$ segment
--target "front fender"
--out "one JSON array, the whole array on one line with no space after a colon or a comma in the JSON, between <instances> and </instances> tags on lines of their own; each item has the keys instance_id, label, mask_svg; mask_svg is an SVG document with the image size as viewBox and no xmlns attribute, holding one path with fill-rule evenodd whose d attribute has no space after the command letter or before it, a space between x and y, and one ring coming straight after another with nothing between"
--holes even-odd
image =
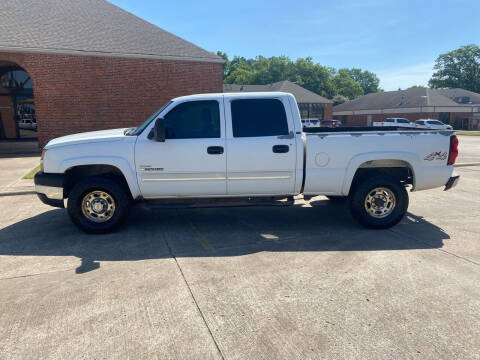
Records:
<instances>
[{"instance_id":1,"label":"front fender","mask_svg":"<svg viewBox=\"0 0 480 360\"><path fill-rule=\"evenodd\" d=\"M342 194L346 196L349 194L350 188L355 174L361 165L369 161L382 160L397 160L405 162L409 165L413 174L413 187L415 188L417 182L421 180L423 175L421 171L421 165L420 160L415 153L407 152L396 152L378 152L362 153L355 156L348 163L342 188Z\"/></svg>"},{"instance_id":2,"label":"front fender","mask_svg":"<svg viewBox=\"0 0 480 360\"><path fill-rule=\"evenodd\" d=\"M135 171L131 168L130 164L127 159L119 156L110 156L106 157L98 156L82 156L80 157L74 157L63 159L60 163L59 168L59 172L64 173L69 169L77 166L94 165L108 165L113 166L119 169L125 177L133 198L137 198L140 194L140 189L139 189Z\"/></svg>"}]
</instances>

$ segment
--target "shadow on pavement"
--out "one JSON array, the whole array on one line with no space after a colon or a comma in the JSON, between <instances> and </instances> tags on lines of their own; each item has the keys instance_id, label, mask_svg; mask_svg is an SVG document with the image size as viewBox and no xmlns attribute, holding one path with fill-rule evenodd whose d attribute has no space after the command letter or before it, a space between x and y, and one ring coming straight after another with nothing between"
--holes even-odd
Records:
<instances>
[{"instance_id":1,"label":"shadow on pavement","mask_svg":"<svg viewBox=\"0 0 480 360\"><path fill-rule=\"evenodd\" d=\"M343 204L336 204L326 200L311 202L312 208L299 205L283 208L221 208L186 210L151 210L134 206L126 225L115 233L103 235L89 235L80 231L71 223L65 210L61 209L51 210L0 229L0 255L25 256L75 256L81 259L81 265L75 272L82 273L98 269L101 261L129 261L178 257L238 256L265 251L271 252L286 251L295 252L401 250L442 248L443 240L451 238L442 229L418 216L409 213L400 224L390 230L367 230L351 219Z\"/></svg>"}]
</instances>

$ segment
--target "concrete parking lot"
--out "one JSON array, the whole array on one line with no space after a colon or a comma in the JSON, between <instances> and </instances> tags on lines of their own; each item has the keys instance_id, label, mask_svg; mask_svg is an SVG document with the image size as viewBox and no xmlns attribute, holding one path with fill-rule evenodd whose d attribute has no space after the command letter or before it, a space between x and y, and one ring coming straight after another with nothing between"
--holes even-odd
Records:
<instances>
[{"instance_id":1,"label":"concrete parking lot","mask_svg":"<svg viewBox=\"0 0 480 360\"><path fill-rule=\"evenodd\" d=\"M457 168L462 177L457 188L447 192L439 189L412 194L408 216L393 229L377 231L364 229L351 219L343 205L332 203L322 197L287 208L236 208L160 211L135 207L126 226L115 234L90 236L79 231L71 224L65 211L43 205L32 195L0 197L0 359L126 358L195 359L480 359L480 166ZM480 161L478 152L471 155L474 160Z\"/></svg>"},{"instance_id":2,"label":"concrete parking lot","mask_svg":"<svg viewBox=\"0 0 480 360\"><path fill-rule=\"evenodd\" d=\"M480 162L480 136L458 136L459 140L459 162L465 163Z\"/></svg>"}]
</instances>

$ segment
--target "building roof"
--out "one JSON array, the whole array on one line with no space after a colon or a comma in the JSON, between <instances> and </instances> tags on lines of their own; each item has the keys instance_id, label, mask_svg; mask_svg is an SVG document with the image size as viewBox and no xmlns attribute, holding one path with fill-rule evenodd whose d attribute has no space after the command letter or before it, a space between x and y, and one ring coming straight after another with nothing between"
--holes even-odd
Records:
<instances>
[{"instance_id":1,"label":"building roof","mask_svg":"<svg viewBox=\"0 0 480 360\"><path fill-rule=\"evenodd\" d=\"M435 90L439 93L445 96L454 101L458 104L466 105L480 105L480 94L467 90L459 88L455 88L451 89L441 89Z\"/></svg>"},{"instance_id":2,"label":"building roof","mask_svg":"<svg viewBox=\"0 0 480 360\"><path fill-rule=\"evenodd\" d=\"M0 0L0 51L14 51L90 55L151 58L192 61L223 62L222 58L168 32L104 0Z\"/></svg>"},{"instance_id":3,"label":"building roof","mask_svg":"<svg viewBox=\"0 0 480 360\"><path fill-rule=\"evenodd\" d=\"M396 109L407 108L432 107L432 106L445 107L466 106L474 104L480 104L480 95L463 89L440 89L415 88L405 90L384 92L382 93L371 93L350 101L335 106L333 112L368 110ZM470 102L463 101L468 97Z\"/></svg>"},{"instance_id":4,"label":"building roof","mask_svg":"<svg viewBox=\"0 0 480 360\"><path fill-rule=\"evenodd\" d=\"M298 103L331 103L333 102L311 91L306 89L295 83L286 80L278 82L265 85L250 85L228 84L223 84L223 91L227 93L236 92L283 92L290 93L294 95Z\"/></svg>"}]
</instances>

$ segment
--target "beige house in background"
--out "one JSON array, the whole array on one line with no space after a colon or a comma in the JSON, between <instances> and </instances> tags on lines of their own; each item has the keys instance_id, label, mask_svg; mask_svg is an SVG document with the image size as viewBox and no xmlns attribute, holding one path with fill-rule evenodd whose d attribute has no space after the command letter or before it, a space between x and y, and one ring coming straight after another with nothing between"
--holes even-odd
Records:
<instances>
[{"instance_id":1,"label":"beige house in background","mask_svg":"<svg viewBox=\"0 0 480 360\"><path fill-rule=\"evenodd\" d=\"M369 94L333 107L333 117L347 126L370 126L375 122L380 122L387 118L405 118L412 122L421 119L436 119L451 125L454 129L475 130L480 130L480 94L462 89L440 89L415 88L404 90Z\"/></svg>"}]
</instances>

